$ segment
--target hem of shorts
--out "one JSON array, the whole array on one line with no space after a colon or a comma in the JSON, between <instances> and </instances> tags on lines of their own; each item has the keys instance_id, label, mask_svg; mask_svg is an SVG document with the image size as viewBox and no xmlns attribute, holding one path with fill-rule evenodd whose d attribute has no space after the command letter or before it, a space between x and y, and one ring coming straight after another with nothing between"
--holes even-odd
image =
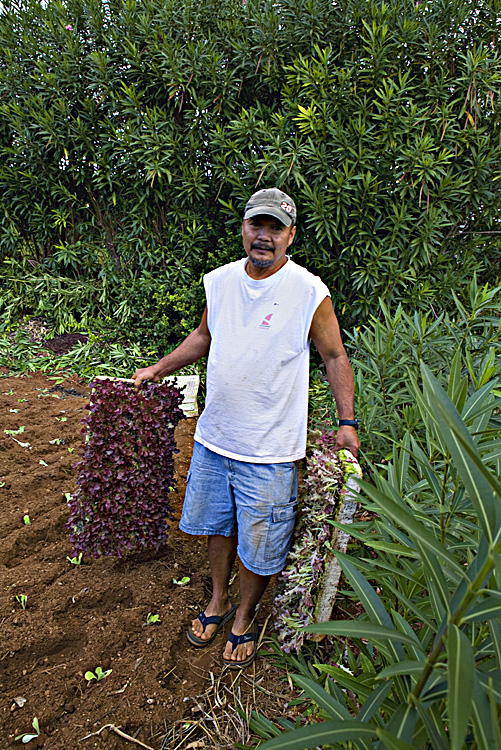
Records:
<instances>
[{"instance_id":1,"label":"hem of shorts","mask_svg":"<svg viewBox=\"0 0 501 750\"><path fill-rule=\"evenodd\" d=\"M185 525L180 523L179 526L180 530L191 535L204 536L220 535L226 537L237 536L237 530L231 531L211 529L204 528L198 529L194 529Z\"/></svg>"},{"instance_id":2,"label":"hem of shorts","mask_svg":"<svg viewBox=\"0 0 501 750\"><path fill-rule=\"evenodd\" d=\"M271 456L267 457L253 457L240 455L216 446L201 438L201 437L195 433L194 440L213 452L226 458L248 463L263 464L288 463L297 461L305 457L306 451L304 450L290 456L284 457L275 457Z\"/></svg>"},{"instance_id":3,"label":"hem of shorts","mask_svg":"<svg viewBox=\"0 0 501 750\"><path fill-rule=\"evenodd\" d=\"M248 564L246 560L242 557L240 553L237 548L237 553L240 560L243 566L250 571L258 575L265 576L270 576L282 572L286 565L287 557L282 560L280 564L271 565L265 568L263 566L259 569L254 565Z\"/></svg>"}]
</instances>

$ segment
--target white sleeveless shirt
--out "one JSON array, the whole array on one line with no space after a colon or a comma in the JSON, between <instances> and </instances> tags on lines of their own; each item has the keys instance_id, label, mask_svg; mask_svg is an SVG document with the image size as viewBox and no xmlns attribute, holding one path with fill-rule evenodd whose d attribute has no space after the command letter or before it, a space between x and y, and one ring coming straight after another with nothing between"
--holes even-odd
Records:
<instances>
[{"instance_id":1,"label":"white sleeveless shirt","mask_svg":"<svg viewBox=\"0 0 501 750\"><path fill-rule=\"evenodd\" d=\"M330 292L320 279L289 259L280 270L263 280L253 280L245 271L247 257L216 269L204 277L208 314L207 320L211 338L207 370L207 392L205 408L197 423L195 439L209 449L226 457L254 463L277 463L294 461L305 456L306 442L309 372L309 331L316 308Z\"/></svg>"}]
</instances>

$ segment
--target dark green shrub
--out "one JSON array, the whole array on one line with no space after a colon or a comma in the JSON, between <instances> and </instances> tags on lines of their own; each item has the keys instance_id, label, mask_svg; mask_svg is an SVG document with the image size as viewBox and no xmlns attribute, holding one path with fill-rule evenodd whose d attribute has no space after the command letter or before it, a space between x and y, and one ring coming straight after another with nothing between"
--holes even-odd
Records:
<instances>
[{"instance_id":1,"label":"dark green shrub","mask_svg":"<svg viewBox=\"0 0 501 750\"><path fill-rule=\"evenodd\" d=\"M0 11L0 256L30 259L36 280L20 288L8 276L2 290L1 315L14 315L20 304L31 310L34 293L49 309L54 297L39 278L61 276L62 288L83 290L82 302L130 327L137 323L124 291L151 277L168 280L170 296L197 288L200 297L189 314L167 311L175 336L191 325L201 303L200 277L211 265L211 255L221 262L240 256L239 225L244 202L257 187L279 184L294 195L300 209L295 255L331 287L343 325L358 324L378 308L378 299L412 310L450 302L450 289L465 286L475 270L492 281L499 276L500 97L501 61L496 50L501 14L498 0L434 2L353 0L338 6L324 0L264 0L136 1L67 0L63 3L5 0ZM68 313L58 315L62 325L86 324L90 312L74 312L67 297ZM153 306L146 314L156 328L157 311Z\"/></svg>"},{"instance_id":2,"label":"dark green shrub","mask_svg":"<svg viewBox=\"0 0 501 750\"><path fill-rule=\"evenodd\" d=\"M363 605L362 616L307 627L308 631L337 637L328 663L319 663L292 677L317 720L298 729L282 721L283 730L255 715L250 726L267 740L261 747L288 750L322 747L369 749L374 741L387 750L498 750L501 746L501 599L499 593L501 578L501 485L498 480L500 456L499 435L501 428L499 378L488 377L480 363L471 374L462 375L457 356L445 381L448 393L423 363L419 371L422 387L417 386L419 367L414 367L411 390L425 429L420 433L408 432L395 445L391 462L374 474L374 484L361 482L361 504L374 518L348 529L364 544L359 557L338 554L355 606Z\"/></svg>"}]
</instances>

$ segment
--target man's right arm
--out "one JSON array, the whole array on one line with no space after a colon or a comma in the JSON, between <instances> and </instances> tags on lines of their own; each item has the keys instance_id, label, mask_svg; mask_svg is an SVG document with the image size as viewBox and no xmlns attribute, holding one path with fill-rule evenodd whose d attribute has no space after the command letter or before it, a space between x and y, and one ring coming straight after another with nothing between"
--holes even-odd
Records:
<instances>
[{"instance_id":1,"label":"man's right arm","mask_svg":"<svg viewBox=\"0 0 501 750\"><path fill-rule=\"evenodd\" d=\"M133 376L135 388L137 388L143 380L150 380L156 382L184 367L195 362L201 358L208 355L211 341L211 336L207 324L207 308L205 308L200 324L177 348L150 367L136 370Z\"/></svg>"}]
</instances>

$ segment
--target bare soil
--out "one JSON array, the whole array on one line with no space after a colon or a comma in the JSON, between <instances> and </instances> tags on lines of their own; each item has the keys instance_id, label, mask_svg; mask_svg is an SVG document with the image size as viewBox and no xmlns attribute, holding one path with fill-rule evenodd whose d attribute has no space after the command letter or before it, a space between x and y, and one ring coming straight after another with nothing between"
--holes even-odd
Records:
<instances>
[{"instance_id":1,"label":"bare soil","mask_svg":"<svg viewBox=\"0 0 501 750\"><path fill-rule=\"evenodd\" d=\"M65 526L68 516L65 494L76 489L76 470L82 417L88 400L88 386L75 376L59 386L44 375L10 377L0 374L0 748L22 747L16 736L30 731L33 718L38 717L42 734L27 745L58 750L148 748L226 748L251 737L235 709L242 707L248 713L253 708L293 719L297 709L288 706L292 690L280 671L263 655L244 675L222 674L223 634L207 649L193 649L184 637L187 626L209 598L210 576L205 554L205 540L184 535L174 522L163 550L120 560L116 558L84 559L79 566L70 562L69 534ZM185 479L191 454L195 424L193 419L182 421L177 429L176 486L174 505L179 519ZM86 681L84 674L95 669L112 670L102 681ZM267 594L259 618L263 624L269 615L271 595ZM146 625L148 613L159 614L160 623ZM232 583L232 598L238 602L238 582ZM191 578L187 586L174 583L184 576ZM24 431L12 436L3 430L17 430L24 425ZM27 596L25 609L21 608L22 595Z\"/></svg>"}]
</instances>

